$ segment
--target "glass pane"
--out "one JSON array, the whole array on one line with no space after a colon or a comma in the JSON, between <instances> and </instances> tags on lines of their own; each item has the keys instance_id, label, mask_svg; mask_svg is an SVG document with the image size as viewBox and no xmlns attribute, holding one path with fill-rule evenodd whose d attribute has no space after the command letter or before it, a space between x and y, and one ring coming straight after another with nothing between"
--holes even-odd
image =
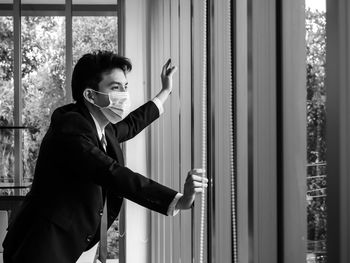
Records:
<instances>
[{"instance_id":1,"label":"glass pane","mask_svg":"<svg viewBox=\"0 0 350 263\"><path fill-rule=\"evenodd\" d=\"M10 129L4 129L0 131L1 136L0 139L0 151L1 156L0 163L0 186L5 187L14 186L14 131ZM0 189L0 195L9 195L13 194L13 190L5 189Z\"/></svg>"},{"instance_id":2,"label":"glass pane","mask_svg":"<svg viewBox=\"0 0 350 263\"><path fill-rule=\"evenodd\" d=\"M0 57L1 55L0 64L0 187L12 186L14 182L14 130L5 128L6 127L14 125L14 95L13 72L14 61L13 56L14 45L13 40L13 18L9 16L0 16ZM1 190L0 194L10 194L9 190Z\"/></svg>"},{"instance_id":3,"label":"glass pane","mask_svg":"<svg viewBox=\"0 0 350 263\"><path fill-rule=\"evenodd\" d=\"M23 175L23 184L26 185L30 184L32 180L41 142L48 128L53 110L65 103L65 18L56 16L23 16L21 22L22 30L21 34L22 40L22 83L23 105L22 119L23 125L31 128L23 130L23 149L22 153Z\"/></svg>"},{"instance_id":4,"label":"glass pane","mask_svg":"<svg viewBox=\"0 0 350 263\"><path fill-rule=\"evenodd\" d=\"M308 164L307 169L307 235L308 239L307 246L307 263L323 263L327 262L326 254L327 250L326 244L327 238L327 209L326 205L327 187L326 179L327 175L326 152L326 139L325 135L326 123L326 95L324 82L325 80L325 65L326 53L325 48L326 44L325 33L326 19L325 15L326 9L326 5L325 0L306 0L306 34L307 60L307 160Z\"/></svg>"},{"instance_id":5,"label":"glass pane","mask_svg":"<svg viewBox=\"0 0 350 263\"><path fill-rule=\"evenodd\" d=\"M87 53L98 50L107 50L115 52L118 52L118 23L117 16L75 16L72 21L73 27L73 66L81 56Z\"/></svg>"}]
</instances>

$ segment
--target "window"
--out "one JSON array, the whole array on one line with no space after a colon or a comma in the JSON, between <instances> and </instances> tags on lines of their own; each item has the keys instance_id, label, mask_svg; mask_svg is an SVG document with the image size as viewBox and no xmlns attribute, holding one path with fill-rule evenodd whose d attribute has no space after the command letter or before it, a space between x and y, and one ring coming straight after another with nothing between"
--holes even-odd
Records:
<instances>
[{"instance_id":1,"label":"window","mask_svg":"<svg viewBox=\"0 0 350 263\"><path fill-rule=\"evenodd\" d=\"M14 126L14 108L13 110L14 100L13 75L13 63L14 65L13 54L14 45L13 36L13 17L9 16L0 16L0 25L1 29L0 32L2 41L0 43L1 68L0 69L0 119L0 152L1 156L0 161L0 181L3 186L11 185L14 181L15 176L14 173L14 130L6 127ZM10 194L10 190L5 189L1 190L1 194Z\"/></svg>"},{"instance_id":2,"label":"window","mask_svg":"<svg viewBox=\"0 0 350 263\"><path fill-rule=\"evenodd\" d=\"M1 52L2 56L1 73L1 83L3 95L1 101L1 129L2 153L0 178L2 178L2 184L6 182L13 185L29 185L32 179L41 140L48 127L52 110L70 101L70 84L65 72L72 69L66 69L66 50L73 45L73 64L83 54L98 49L109 49L117 52L118 48L117 27L118 29L116 6L112 9L108 6L101 6L97 11L92 7L80 5L72 6L78 16L73 16L73 35L72 42L67 42L66 22L63 4L59 5L36 5L33 0L31 4L24 4L20 7L22 12L20 29L21 43L20 51L14 49L14 40L13 20L18 18L10 16L1 16L0 20L2 31ZM21 87L18 96L14 96L14 57L21 53ZM21 140L14 143L14 129L19 129ZM16 148L23 147L22 155L16 158L14 154ZM16 164L21 167L22 173L17 175L14 168ZM19 114L18 119L21 127L16 127L14 116ZM8 13L11 13L12 5L3 5L3 9L8 9ZM16 108L16 100L20 102L22 110ZM115 12L111 12L114 8Z\"/></svg>"},{"instance_id":3,"label":"window","mask_svg":"<svg viewBox=\"0 0 350 263\"><path fill-rule=\"evenodd\" d=\"M307 263L323 263L327 262L326 258L327 226L327 208L326 204L327 190L326 136L326 102L325 81L326 37L326 24L325 1L314 1L306 0L306 43L307 97L307 182L307 193L306 197L307 205Z\"/></svg>"},{"instance_id":4,"label":"window","mask_svg":"<svg viewBox=\"0 0 350 263\"><path fill-rule=\"evenodd\" d=\"M74 16L72 21L73 35L73 66L81 56L86 53L99 49L105 50L109 50L118 53L118 37L118 21L117 16Z\"/></svg>"},{"instance_id":5,"label":"window","mask_svg":"<svg viewBox=\"0 0 350 263\"><path fill-rule=\"evenodd\" d=\"M70 87L70 78L73 66L82 55L95 50L102 49L118 52L118 12L116 0L104 1L69 1L59 0L44 4L36 0L21 1L16 0L12 2L0 1L0 127L0 195L25 195L29 190L32 180L41 142L49 126L51 114L56 108L72 101ZM109 231L109 258L118 258L118 227L118 220Z\"/></svg>"},{"instance_id":6,"label":"window","mask_svg":"<svg viewBox=\"0 0 350 263\"><path fill-rule=\"evenodd\" d=\"M42 139L46 132L50 123L50 118L54 109L65 104L67 99L66 92L65 79L65 19L61 16L28 16L21 16L21 25L22 81L21 91L18 98L23 101L22 107L21 122L24 127L22 136L23 144L22 157L21 162L23 166L23 176L19 185L30 185L33 177L37 157L39 153L39 149Z\"/></svg>"}]
</instances>

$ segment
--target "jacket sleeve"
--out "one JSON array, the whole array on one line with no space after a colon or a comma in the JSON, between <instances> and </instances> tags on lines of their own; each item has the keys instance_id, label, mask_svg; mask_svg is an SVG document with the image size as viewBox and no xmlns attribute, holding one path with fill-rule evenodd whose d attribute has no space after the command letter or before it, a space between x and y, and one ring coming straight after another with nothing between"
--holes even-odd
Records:
<instances>
[{"instance_id":1,"label":"jacket sleeve","mask_svg":"<svg viewBox=\"0 0 350 263\"><path fill-rule=\"evenodd\" d=\"M132 138L142 131L146 127L159 117L159 112L158 108L153 101L149 101L132 112L124 119L113 126L116 132L118 141L123 142Z\"/></svg>"},{"instance_id":2,"label":"jacket sleeve","mask_svg":"<svg viewBox=\"0 0 350 263\"><path fill-rule=\"evenodd\" d=\"M76 113L69 113L62 119L58 129L56 129L57 143L57 149L62 152L61 156L65 156L60 160L70 167L70 174L81 178L70 178L74 180L90 180L108 190L148 208L166 215L169 204L171 203L177 192L171 189L145 177L121 165L115 160L107 155L98 146L97 138L94 133L90 123L83 117Z\"/></svg>"}]
</instances>

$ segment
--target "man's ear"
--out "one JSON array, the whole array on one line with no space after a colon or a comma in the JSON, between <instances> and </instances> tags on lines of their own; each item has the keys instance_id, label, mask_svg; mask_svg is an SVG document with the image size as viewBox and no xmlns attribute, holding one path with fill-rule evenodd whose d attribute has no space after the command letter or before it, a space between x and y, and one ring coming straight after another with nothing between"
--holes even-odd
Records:
<instances>
[{"instance_id":1,"label":"man's ear","mask_svg":"<svg viewBox=\"0 0 350 263\"><path fill-rule=\"evenodd\" d=\"M92 89L88 88L87 88L83 91L83 95L85 99L86 100L91 103L94 103L95 97L93 91L92 93Z\"/></svg>"}]
</instances>

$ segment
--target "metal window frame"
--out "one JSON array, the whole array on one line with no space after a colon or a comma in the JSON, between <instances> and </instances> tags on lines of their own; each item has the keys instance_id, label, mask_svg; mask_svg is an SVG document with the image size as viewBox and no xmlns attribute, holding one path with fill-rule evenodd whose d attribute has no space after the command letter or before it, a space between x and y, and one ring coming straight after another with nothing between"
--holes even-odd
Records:
<instances>
[{"instance_id":1,"label":"metal window frame","mask_svg":"<svg viewBox=\"0 0 350 263\"><path fill-rule=\"evenodd\" d=\"M295 262L305 262L307 253L307 219L306 194L307 159L306 96L306 64L305 60L306 56L305 41L305 0L297 0L293 1L283 0L278 2L277 10L278 16L276 25L278 25L277 32L277 50L278 54L277 69L277 95L278 107L277 111L278 141L278 158L277 162L278 176L278 208L278 262L292 263ZM293 34L289 33L293 30Z\"/></svg>"},{"instance_id":2,"label":"metal window frame","mask_svg":"<svg viewBox=\"0 0 350 263\"><path fill-rule=\"evenodd\" d=\"M117 16L118 22L118 54L123 55L125 55L125 4L125 0L118 0ZM123 204L119 215L119 233L124 233L124 235L119 235L119 263L125 263L126 261L126 240L125 236L126 230L126 213L125 204ZM126 144L122 142L122 150L124 154L125 157L126 155ZM125 160L126 162L126 157Z\"/></svg>"},{"instance_id":3,"label":"metal window frame","mask_svg":"<svg viewBox=\"0 0 350 263\"><path fill-rule=\"evenodd\" d=\"M350 182L349 178L350 164L349 160L350 150L350 142L349 138L350 126L349 116L350 112L349 102L350 96L349 88L350 82L350 50L349 46L350 40L350 16L349 18L350 6L349 1L345 0L326 0L327 7L326 18L327 22L326 27L326 37L327 41L326 48L327 55L326 72L326 79L327 99L326 103L327 113L327 130L326 134L327 146L327 210L328 214L327 229L327 262L332 262L345 263L350 262L350 252L349 248L350 240L350 196L349 192Z\"/></svg>"},{"instance_id":4,"label":"metal window frame","mask_svg":"<svg viewBox=\"0 0 350 263\"><path fill-rule=\"evenodd\" d=\"M72 93L70 87L71 80L72 76L73 58L73 49L72 45L73 41L72 16L72 0L66 0L65 4L65 17L66 33L65 31L66 37L66 60L65 58L66 64L66 83L65 81L66 89L66 102L68 103L73 101L72 97Z\"/></svg>"},{"instance_id":5,"label":"metal window frame","mask_svg":"<svg viewBox=\"0 0 350 263\"><path fill-rule=\"evenodd\" d=\"M21 48L21 0L14 0L13 10L13 14L14 42L14 126L22 126L22 111L23 107L21 97L21 89L22 85L21 68L22 61ZM14 181L16 186L21 186L23 177L22 152L22 145L23 137L22 130L17 129L13 132L15 133L14 142L14 171L15 175ZM15 195L19 195L19 189L15 189Z\"/></svg>"},{"instance_id":6,"label":"metal window frame","mask_svg":"<svg viewBox=\"0 0 350 263\"><path fill-rule=\"evenodd\" d=\"M66 6L69 5L71 9L72 16L117 16L117 13L120 13L120 9L118 4L114 5L94 5L90 4L88 5L74 4L67 1L66 4L26 4L20 5L21 11L21 16L65 16L67 10ZM10 4L0 4L0 16L12 15L14 9L14 5Z\"/></svg>"}]
</instances>

